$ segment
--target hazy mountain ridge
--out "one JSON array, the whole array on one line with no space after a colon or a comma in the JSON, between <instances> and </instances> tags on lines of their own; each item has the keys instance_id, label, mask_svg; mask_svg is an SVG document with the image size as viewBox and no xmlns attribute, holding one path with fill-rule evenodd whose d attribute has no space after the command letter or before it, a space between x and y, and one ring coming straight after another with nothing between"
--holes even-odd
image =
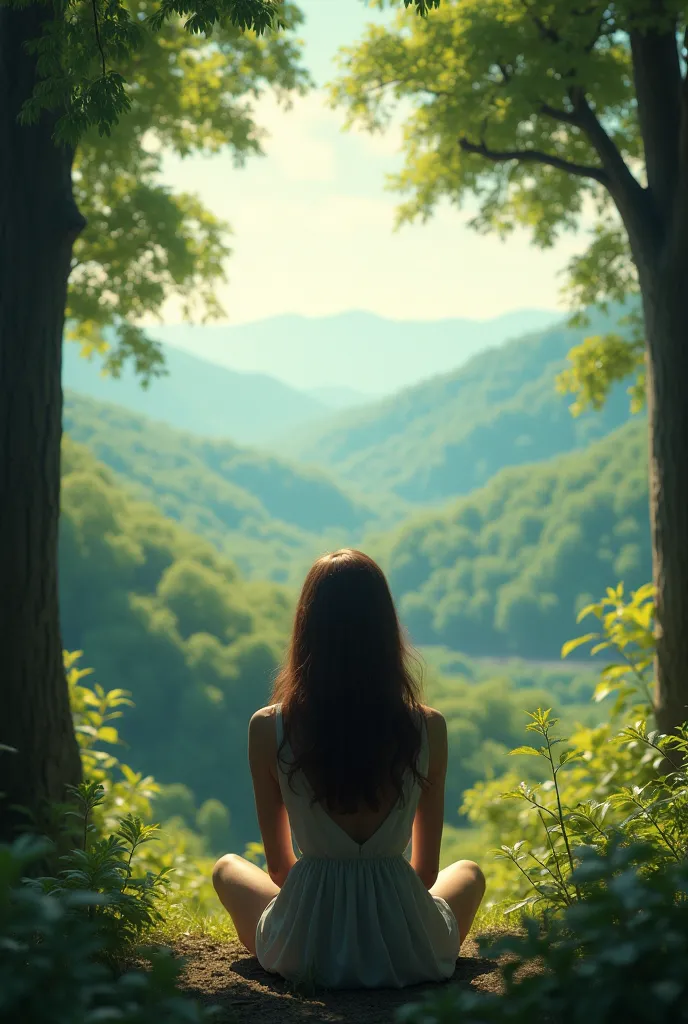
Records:
<instances>
[{"instance_id":1,"label":"hazy mountain ridge","mask_svg":"<svg viewBox=\"0 0 688 1024\"><path fill-rule=\"evenodd\" d=\"M566 399L555 390L555 377L563 367L569 349L588 335L617 324L617 316L597 316L588 329L571 328L562 324L553 329L521 337L478 355L457 371L432 378L377 403L331 416L328 420L301 427L283 441L282 450L302 462L328 467L329 471L367 491L377 486L392 491L409 502L433 503L480 487L505 466L530 463L582 447L624 423L629 418L629 403L623 387L616 388L602 411L572 418Z\"/></svg>"},{"instance_id":2,"label":"hazy mountain ridge","mask_svg":"<svg viewBox=\"0 0 688 1024\"><path fill-rule=\"evenodd\" d=\"M151 334L164 342L222 366L245 371L267 373L291 386L311 393L321 388L349 389L371 399L409 386L436 374L454 370L475 353L497 345L510 338L555 322L560 317L556 312L541 310L519 310L481 322L464 318L423 321L395 321L366 312L352 311L321 317L286 315L239 325L214 325L206 326L174 325L151 328Z\"/></svg>"},{"instance_id":3,"label":"hazy mountain ridge","mask_svg":"<svg viewBox=\"0 0 688 1024\"><path fill-rule=\"evenodd\" d=\"M183 351L164 346L167 374L155 380L144 390L130 368L125 367L119 379L103 377L99 361L80 358L78 345L71 343L64 346L63 383L65 388L100 401L114 403L131 411L165 423L177 429L208 437L225 438L244 444L260 444L302 424L322 418L331 413L333 407L314 396L292 388L267 375L242 373L223 368Z\"/></svg>"}]
</instances>

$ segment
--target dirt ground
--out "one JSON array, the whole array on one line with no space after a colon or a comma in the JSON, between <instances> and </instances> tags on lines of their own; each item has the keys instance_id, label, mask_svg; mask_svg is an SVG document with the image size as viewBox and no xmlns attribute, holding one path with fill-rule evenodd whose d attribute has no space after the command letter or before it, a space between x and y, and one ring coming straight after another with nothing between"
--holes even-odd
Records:
<instances>
[{"instance_id":1,"label":"dirt ground","mask_svg":"<svg viewBox=\"0 0 688 1024\"><path fill-rule=\"evenodd\" d=\"M174 944L175 954L184 957L186 963L181 984L183 990L205 1004L219 1006L222 1011L218 1018L218 1024L322 1024L392 1024L396 1007L419 999L426 992L456 985L489 991L500 991L499 971L496 962L479 957L477 944L469 938L464 945L453 978L441 985L418 985L401 990L357 991L321 991L314 994L294 994L287 982L264 971L238 941L222 942L205 938L189 937L181 939Z\"/></svg>"}]
</instances>

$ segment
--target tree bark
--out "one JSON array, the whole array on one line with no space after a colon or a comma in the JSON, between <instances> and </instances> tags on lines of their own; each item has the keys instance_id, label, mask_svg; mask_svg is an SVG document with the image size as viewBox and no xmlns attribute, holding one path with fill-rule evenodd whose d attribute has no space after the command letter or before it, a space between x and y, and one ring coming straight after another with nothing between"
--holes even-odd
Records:
<instances>
[{"instance_id":1,"label":"tree bark","mask_svg":"<svg viewBox=\"0 0 688 1024\"><path fill-rule=\"evenodd\" d=\"M655 710L656 723L662 732L671 733L688 719L688 314L686 291L688 280L688 256L681 245L658 269L652 284L645 283L643 296L647 345L647 387L650 457L650 513L653 549L654 580L657 590L657 644Z\"/></svg>"},{"instance_id":2,"label":"tree bark","mask_svg":"<svg viewBox=\"0 0 688 1024\"><path fill-rule=\"evenodd\" d=\"M52 5L17 10L0 7L0 313L0 645L3 679L0 689L0 741L17 752L0 752L0 840L11 840L27 819L15 806L27 807L40 821L47 802L64 800L66 785L80 780L80 760L72 723L63 666L58 606L57 567L62 402L61 353L67 285L73 243L85 223L75 206L71 183L72 153L53 142L54 118L46 113L34 127L20 126L17 117L35 82L35 64L23 45L41 34L42 20L52 15Z\"/></svg>"}]
</instances>

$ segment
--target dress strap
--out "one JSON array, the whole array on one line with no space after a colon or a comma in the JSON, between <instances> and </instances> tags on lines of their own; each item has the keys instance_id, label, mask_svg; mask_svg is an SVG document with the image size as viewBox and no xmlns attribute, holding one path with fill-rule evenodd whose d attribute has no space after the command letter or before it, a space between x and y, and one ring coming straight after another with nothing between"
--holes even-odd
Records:
<instances>
[{"instance_id":1,"label":"dress strap","mask_svg":"<svg viewBox=\"0 0 688 1024\"><path fill-rule=\"evenodd\" d=\"M279 750L280 746L282 743L284 733L283 730L282 704L275 704L275 725L276 733L277 749Z\"/></svg>"}]
</instances>

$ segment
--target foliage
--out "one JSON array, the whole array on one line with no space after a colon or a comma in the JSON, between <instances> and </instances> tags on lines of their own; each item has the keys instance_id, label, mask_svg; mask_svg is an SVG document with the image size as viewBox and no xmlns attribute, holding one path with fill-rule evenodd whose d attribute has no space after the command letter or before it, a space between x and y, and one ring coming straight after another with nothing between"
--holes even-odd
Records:
<instances>
[{"instance_id":1,"label":"foliage","mask_svg":"<svg viewBox=\"0 0 688 1024\"><path fill-rule=\"evenodd\" d=\"M639 587L651 572L646 473L647 461L643 424L634 423L583 451L538 465L501 471L486 487L439 510L417 516L374 546L386 569L402 615L416 643L441 643L469 654L518 655L531 658L555 658L569 635L571 617L590 602L592 593L603 591L611 574L623 578L628 588Z\"/></svg>"},{"instance_id":2,"label":"foliage","mask_svg":"<svg viewBox=\"0 0 688 1024\"><path fill-rule=\"evenodd\" d=\"M99 891L101 882L109 885L108 904L104 913L121 945L132 937L130 929L122 928L119 896L124 888L124 906L138 916L141 930L158 929L163 922L157 908L164 906L165 918L177 920L211 912L216 905L209 883L213 849L209 835L201 828L203 807L196 811L193 794L184 787L168 787L183 792L185 815L179 813L179 804L163 800L164 789L151 777L134 771L113 753L124 745L113 722L122 717L122 707L135 707L127 691L116 689L108 692L99 684L85 685L92 670L79 668L80 651L65 654L70 703L86 781L77 795L77 811L69 807L61 822L78 848L66 857L67 870L89 872L92 886ZM123 842L135 847L138 875L132 888L130 871L126 870L120 848ZM85 884L86 879L77 874L68 884ZM213 801L228 820L229 812L217 801ZM73 823L80 809L81 815L76 831Z\"/></svg>"},{"instance_id":3,"label":"foliage","mask_svg":"<svg viewBox=\"0 0 688 1024\"><path fill-rule=\"evenodd\" d=\"M89 919L102 935L104 946L110 954L120 953L146 931L151 929L161 918L158 905L164 894L167 871L138 873L135 858L138 848L156 838L157 826L146 824L130 812L120 818L115 831L109 835L100 835L93 821L94 812L105 796L103 784L88 780L70 789L76 810L65 812L76 820L83 845L60 857L63 866L55 876L42 876L33 882L47 895L82 894Z\"/></svg>"},{"instance_id":4,"label":"foliage","mask_svg":"<svg viewBox=\"0 0 688 1024\"><path fill-rule=\"evenodd\" d=\"M70 664L73 706L80 709L78 728L83 755L92 758L87 775L106 768L115 772L112 782L98 775L106 790L105 817L112 832L119 807L126 806L145 821L162 821L162 839L141 851L141 863L152 870L175 865L170 885L175 902L186 885L197 901L193 871L185 876L180 848L166 846L165 834L171 832L191 862L202 855L200 835L212 852L240 851L256 837L255 814L246 757L246 724L252 712L268 700L270 682L287 640L294 594L268 584L245 583L232 566L198 538L184 532L153 509L131 500L83 448L65 441L61 554L61 594L64 638L71 649L87 650L99 680L88 696L78 663ZM550 692L566 706L566 715L579 714L592 689L592 676L576 666L537 670L531 665L479 663L446 651L428 650L427 699L446 713L452 740L450 769L447 787L447 820L456 826L463 789L500 774L507 766L509 749L523 741L522 706L546 701ZM129 700L121 688L122 679L136 696L136 707L128 710L122 736L129 748L126 769L115 762L114 729ZM208 800L219 800L229 810L229 825L211 825L200 812ZM207 609L200 615L197 594L172 585L180 572L201 580ZM95 745L91 754L83 746L87 741Z\"/></svg>"},{"instance_id":5,"label":"foliage","mask_svg":"<svg viewBox=\"0 0 688 1024\"><path fill-rule=\"evenodd\" d=\"M35 885L21 884L21 877L47 852L43 843L25 835L11 846L0 846L0 1016L3 1020L42 1024L94 1024L105 1020L127 1024L148 1024L152 1020L173 1024L198 1024L211 1018L211 1013L180 994L175 985L180 968L166 951L140 951L150 962L150 970L124 971L108 966L105 956L111 951L90 912L102 910L102 899L78 886L47 894Z\"/></svg>"},{"instance_id":6,"label":"foliage","mask_svg":"<svg viewBox=\"0 0 688 1024\"><path fill-rule=\"evenodd\" d=\"M455 988L403 1009L397 1015L398 1024L530 1024L535 1020L552 1020L565 1024L604 1024L621 1019L629 1024L661 1024L666 1021L688 1021L688 864L685 860L662 871L643 871L655 852L642 845L613 846L605 853L588 849L572 878L572 884L589 891L585 900L570 904L561 916L553 919L544 933L532 919L522 936L510 936L492 945L490 956L510 955L502 969L506 984L503 994L489 994Z\"/></svg>"},{"instance_id":7,"label":"foliage","mask_svg":"<svg viewBox=\"0 0 688 1024\"><path fill-rule=\"evenodd\" d=\"M441 711L447 722L449 745L449 757L445 793L445 822L453 826L466 824L466 819L457 815L465 791L479 782L502 776L510 767L509 751L523 742L525 735L522 708L551 700L554 691L564 703L564 717L571 727L578 718L588 716L589 710L584 702L592 692L591 677L580 674L578 681L572 673L560 680L551 672L541 672L539 679L532 666L523 666L523 680L519 686L518 667L513 665L498 666L461 659L465 664L460 672L449 672L446 666L440 676L434 668L428 671L424 686L425 698L429 704ZM422 654L426 660L435 658L433 650L423 649ZM465 857L459 846L457 837L457 856Z\"/></svg>"},{"instance_id":8,"label":"foliage","mask_svg":"<svg viewBox=\"0 0 688 1024\"><path fill-rule=\"evenodd\" d=\"M576 397L570 408L573 415L577 416L589 406L598 411L604 407L614 383L635 374L635 380L628 389L631 413L640 413L645 403L645 342L641 334L630 337L611 332L606 335L587 336L583 343L572 348L568 356L570 366L557 376L557 390L563 394L572 394Z\"/></svg>"},{"instance_id":9,"label":"foliage","mask_svg":"<svg viewBox=\"0 0 688 1024\"><path fill-rule=\"evenodd\" d=\"M581 646L594 642L591 654L612 650L618 660L602 669L600 682L593 693L598 702L615 691L618 697L613 712L618 713L627 703L629 699L641 694L642 702L649 707L652 703L650 675L655 656L654 620L655 612L655 586L648 583L631 593L629 600L625 600L623 583L608 589L605 597L600 601L582 608L578 616L577 622L594 615L600 623L602 631L588 633L565 643L562 649L563 659Z\"/></svg>"},{"instance_id":10,"label":"foliage","mask_svg":"<svg viewBox=\"0 0 688 1024\"><path fill-rule=\"evenodd\" d=\"M650 708L637 703L647 699L654 606L652 589L648 584L625 600L622 587L609 589L605 598L583 612L597 616L602 631L583 635L565 646L569 651L589 642L616 654L618 675L605 668L597 699L614 689L618 694L609 722L588 730L579 729L568 743L552 734L557 724L548 710L531 713L530 731L540 737L541 745L516 748L512 755L545 760L549 777L545 783L508 785L514 774L466 794L467 809L473 821L486 820L494 837L499 837L502 860L518 870L521 881L520 899L504 911L511 914L535 906L546 911L546 922L521 915L523 930L494 944L490 956L509 955L501 965L506 990L498 996L456 991L403 1009L398 1018L411 1024L481 1024L553 1019L564 1024L588 1022L687 1020L688 910L688 725L669 737L648 729L645 717ZM503 875L496 896L514 895L519 886Z\"/></svg>"},{"instance_id":11,"label":"foliage","mask_svg":"<svg viewBox=\"0 0 688 1024\"><path fill-rule=\"evenodd\" d=\"M587 329L601 335L614 328L626 307L612 307L607 313L591 312L587 328L557 325L481 352L454 371L437 376L372 405L350 411L304 428L294 450L299 457L340 475L369 495L386 488L408 502L433 503L456 495L467 494L489 482L503 468L536 462L580 448L606 435L629 419L628 402L622 388L616 390L603 411L572 419L554 388L557 377L565 368L567 351L584 341Z\"/></svg>"},{"instance_id":12,"label":"foliage","mask_svg":"<svg viewBox=\"0 0 688 1024\"><path fill-rule=\"evenodd\" d=\"M332 100L348 109L348 121L371 131L383 131L396 109L403 107L405 166L389 183L406 198L399 210L399 223L430 217L444 198L461 207L470 196L476 209L470 222L476 230L506 236L518 227L527 227L539 247L551 247L562 232L581 226L583 210L591 207L597 217L588 250L570 266L570 293L575 303L615 301L637 293L638 281L627 232L634 227L629 211L634 202L646 212L653 200L639 187L658 167L657 140L640 112L657 100L657 79L643 80L637 66L647 60L675 62L678 90L681 78L678 42L685 28L686 6L679 0L650 5L633 0L576 7L561 0L545 6L513 0L446 0L432 18L412 21L400 13L392 26L370 26L361 42L340 52L340 76L332 91ZM594 389L585 358L595 346L599 355L606 342L599 338L586 353L577 352L565 383L580 397L576 405L601 401L605 387L637 367L637 341L612 334ZM666 42L663 58L646 51ZM672 145L671 126L664 141ZM639 100L635 87L645 88Z\"/></svg>"},{"instance_id":13,"label":"foliage","mask_svg":"<svg viewBox=\"0 0 688 1024\"><path fill-rule=\"evenodd\" d=\"M105 693L120 690L122 679L136 695L136 706L127 717L123 738L131 748L130 764L135 778L144 766L163 783L184 782L201 803L212 796L230 807L238 843L254 838L254 816L246 758L246 723L253 711L265 701L285 643L291 617L291 595L273 584L244 582L233 565L202 540L189 534L149 506L131 500L85 450L66 442L64 446L60 551L62 628L67 647L87 651ZM208 619L201 624L197 621L199 594L185 596L171 585L179 571L191 572L201 581Z\"/></svg>"},{"instance_id":14,"label":"foliage","mask_svg":"<svg viewBox=\"0 0 688 1024\"><path fill-rule=\"evenodd\" d=\"M648 584L625 599L622 587L611 588L604 599L584 612L598 616L602 631L585 635L565 645L565 651L596 640L595 647L611 651L616 660L602 670L602 677L594 696L598 702L613 692L616 697L606 721L592 728L579 726L567 742L552 735L556 722L547 711L534 713L529 729L542 737L541 748L521 747L511 752L516 755L546 757L549 779L533 783L532 774L525 782L511 771L499 779L477 784L465 794L463 809L471 823L481 824L486 843L499 847L499 857L516 866L520 874L515 877L501 869L492 880L493 898L514 904L513 910L535 903L555 907L568 905L580 896L571 887L571 872L583 848L594 847L603 852L613 843L631 844L640 841L653 847L653 869L688 855L688 777L685 758L688 753L688 731L684 728L675 736L663 736L648 725L652 654L653 589ZM554 748L565 742L564 750L556 757Z\"/></svg>"},{"instance_id":15,"label":"foliage","mask_svg":"<svg viewBox=\"0 0 688 1024\"><path fill-rule=\"evenodd\" d=\"M128 59L144 44L146 30L159 33L169 23L185 19L184 28L192 35L219 33L228 25L242 32L251 32L260 35L285 29L294 10L283 0L225 0L220 4L208 4L198 0L163 0L153 9L131 7L121 0L106 4L88 5L81 0L70 0L44 22L42 36L27 42L29 49L38 56L38 81L21 114L25 124L34 124L44 110L59 111L55 129L56 139L72 146L91 128L108 137L113 128L131 109L137 82L127 66ZM426 16L428 8L437 6L439 0L404 0L405 7L414 6L418 14ZM22 7L21 0L4 0L8 5Z\"/></svg>"},{"instance_id":16,"label":"foliage","mask_svg":"<svg viewBox=\"0 0 688 1024\"><path fill-rule=\"evenodd\" d=\"M126 80L127 107L118 116L116 131L103 133L93 126L80 135L74 166L75 199L88 224L75 243L67 315L70 324L68 335L78 341L85 356L101 355L105 369L116 377L129 359L144 381L163 370L162 349L135 323L160 312L165 302L175 298L184 316L218 317L223 311L216 297L216 286L223 282L229 226L216 218L194 195L173 192L162 182L163 156L229 151L238 165L250 155L262 155L261 137L248 96L255 100L269 87L285 105L293 91L303 91L308 81L294 36L302 17L291 4L283 6L281 15L286 31L257 35L227 21L218 26L211 43L204 37L184 30L177 16L164 21L154 33L144 27L158 7L149 0L140 0L128 13L136 12L138 44L117 54L118 71ZM94 10L107 24L111 8L99 5Z\"/></svg>"},{"instance_id":17,"label":"foliage","mask_svg":"<svg viewBox=\"0 0 688 1024\"><path fill-rule=\"evenodd\" d=\"M161 512L207 540L231 558L249 576L299 583L311 561L324 549L333 549L361 533L367 523L375 519L374 511L345 492L321 472L297 466L258 451L240 447L228 440L209 440L176 431L119 408L68 394L65 413L65 427L71 439L85 444L129 486L134 494L157 505Z\"/></svg>"}]
</instances>

